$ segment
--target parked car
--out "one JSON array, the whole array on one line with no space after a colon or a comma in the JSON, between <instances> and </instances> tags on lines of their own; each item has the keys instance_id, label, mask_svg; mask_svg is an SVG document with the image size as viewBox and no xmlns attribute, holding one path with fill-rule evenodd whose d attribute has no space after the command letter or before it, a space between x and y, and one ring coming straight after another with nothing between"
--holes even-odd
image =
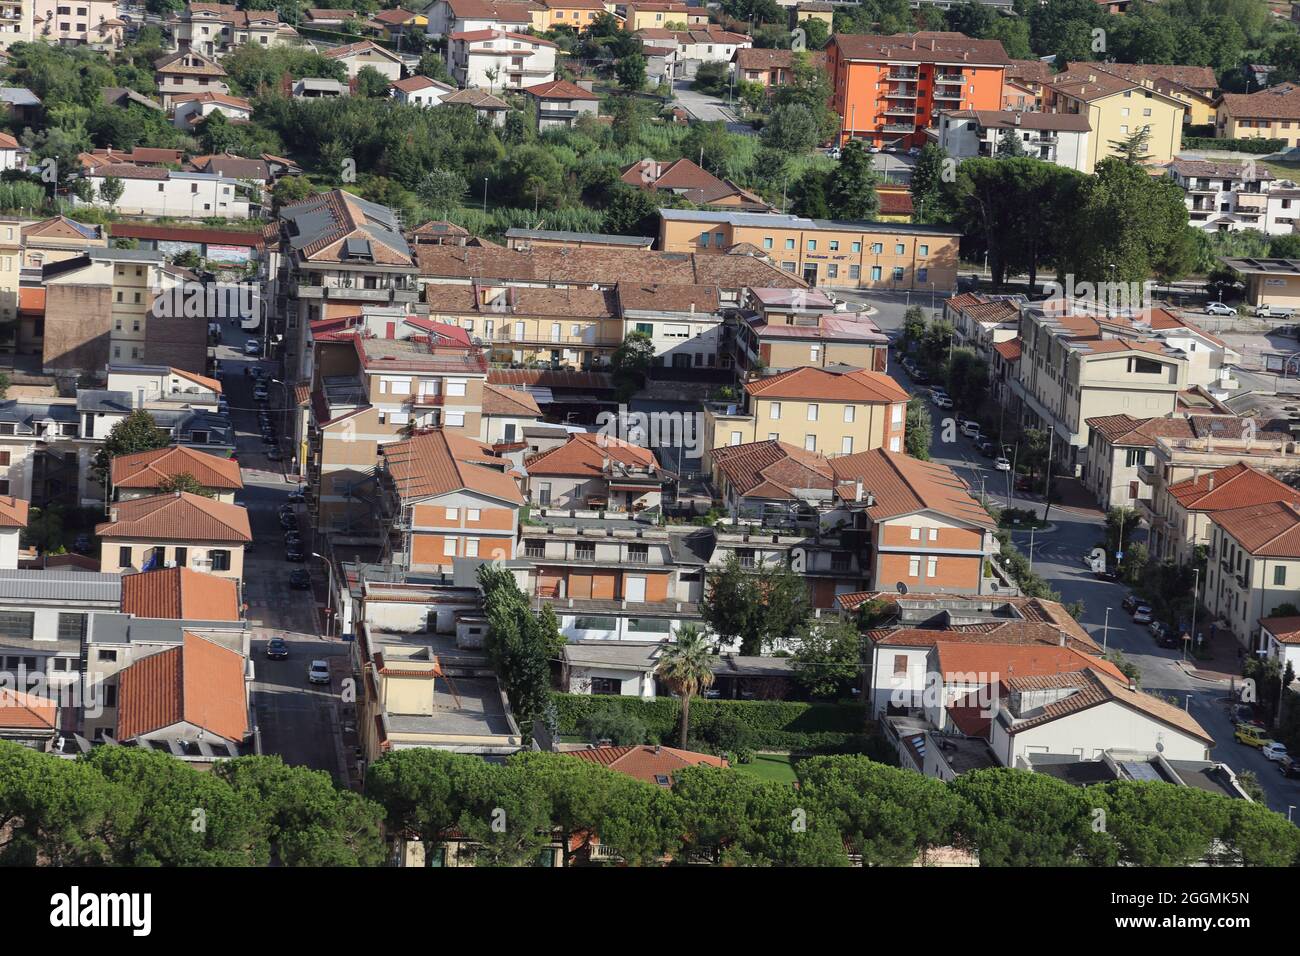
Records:
<instances>
[{"instance_id":1,"label":"parked car","mask_svg":"<svg viewBox=\"0 0 1300 956\"><path fill-rule=\"evenodd\" d=\"M980 435L980 428L978 422L970 419L958 419L958 424L960 432L967 437L976 438Z\"/></svg>"},{"instance_id":2,"label":"parked car","mask_svg":"<svg viewBox=\"0 0 1300 956\"><path fill-rule=\"evenodd\" d=\"M287 545L285 552L285 560L292 562L305 562L306 556L300 545Z\"/></svg>"},{"instance_id":3,"label":"parked car","mask_svg":"<svg viewBox=\"0 0 1300 956\"><path fill-rule=\"evenodd\" d=\"M1268 738L1260 727L1250 724L1242 724L1235 726L1234 739L1238 742L1250 747L1262 748L1275 742Z\"/></svg>"},{"instance_id":4,"label":"parked car","mask_svg":"<svg viewBox=\"0 0 1300 956\"><path fill-rule=\"evenodd\" d=\"M994 466L995 470L1002 471L1010 471L1011 467L1011 462L1004 457L998 457L995 461ZM1022 490L1018 481L1016 484L1017 490Z\"/></svg>"},{"instance_id":5,"label":"parked car","mask_svg":"<svg viewBox=\"0 0 1300 956\"><path fill-rule=\"evenodd\" d=\"M1263 723L1256 718L1253 705L1247 704L1235 704L1230 709L1229 716L1235 723L1242 724L1253 724L1261 728L1263 727Z\"/></svg>"},{"instance_id":6,"label":"parked car","mask_svg":"<svg viewBox=\"0 0 1300 956\"><path fill-rule=\"evenodd\" d=\"M928 375L921 369L917 368L912 374L912 379L917 383L923 384L929 381Z\"/></svg>"},{"instance_id":7,"label":"parked car","mask_svg":"<svg viewBox=\"0 0 1300 956\"><path fill-rule=\"evenodd\" d=\"M950 398L945 395L939 395L937 396L932 396L931 399L932 403L938 408L943 409L952 409L954 404L951 398Z\"/></svg>"},{"instance_id":8,"label":"parked car","mask_svg":"<svg viewBox=\"0 0 1300 956\"><path fill-rule=\"evenodd\" d=\"M1300 764L1291 755L1285 755L1278 761L1279 767L1279 772L1285 777L1300 777Z\"/></svg>"},{"instance_id":9,"label":"parked car","mask_svg":"<svg viewBox=\"0 0 1300 956\"><path fill-rule=\"evenodd\" d=\"M1208 303L1204 311L1207 315L1232 316L1237 314L1237 310L1226 304L1221 302L1216 301Z\"/></svg>"},{"instance_id":10,"label":"parked car","mask_svg":"<svg viewBox=\"0 0 1300 956\"><path fill-rule=\"evenodd\" d=\"M328 662L324 660L318 659L310 662L308 672L308 678L311 683L316 684L329 684L331 680Z\"/></svg>"},{"instance_id":11,"label":"parked car","mask_svg":"<svg viewBox=\"0 0 1300 956\"><path fill-rule=\"evenodd\" d=\"M994 457L995 453L995 447L991 441L986 439L979 439L976 443L977 450L985 457Z\"/></svg>"},{"instance_id":12,"label":"parked car","mask_svg":"<svg viewBox=\"0 0 1300 956\"><path fill-rule=\"evenodd\" d=\"M1265 758L1271 761L1279 762L1284 758L1289 758L1285 745L1277 742L1270 741L1261 748L1261 752Z\"/></svg>"},{"instance_id":13,"label":"parked car","mask_svg":"<svg viewBox=\"0 0 1300 956\"><path fill-rule=\"evenodd\" d=\"M260 342L256 339L249 339L245 344L243 350L245 355L250 356L260 356L262 351Z\"/></svg>"},{"instance_id":14,"label":"parked car","mask_svg":"<svg viewBox=\"0 0 1300 956\"><path fill-rule=\"evenodd\" d=\"M1135 612L1132 619L1135 624L1149 624L1152 620L1152 609L1147 606L1141 606Z\"/></svg>"},{"instance_id":15,"label":"parked car","mask_svg":"<svg viewBox=\"0 0 1300 956\"><path fill-rule=\"evenodd\" d=\"M1141 599L1135 594L1131 592L1124 597L1121 603L1121 607L1127 612L1133 612L1142 604Z\"/></svg>"},{"instance_id":16,"label":"parked car","mask_svg":"<svg viewBox=\"0 0 1300 956\"><path fill-rule=\"evenodd\" d=\"M297 529L297 523L296 518L290 515L280 514L280 524L283 530Z\"/></svg>"},{"instance_id":17,"label":"parked car","mask_svg":"<svg viewBox=\"0 0 1300 956\"><path fill-rule=\"evenodd\" d=\"M287 659L289 656L289 648L287 642L281 637L273 637L268 642L266 650L266 656L271 659Z\"/></svg>"},{"instance_id":18,"label":"parked car","mask_svg":"<svg viewBox=\"0 0 1300 956\"><path fill-rule=\"evenodd\" d=\"M311 580L310 573L304 568L299 568L292 571L289 578L290 586L295 589L306 590L311 588Z\"/></svg>"},{"instance_id":19,"label":"parked car","mask_svg":"<svg viewBox=\"0 0 1300 956\"><path fill-rule=\"evenodd\" d=\"M301 534L296 530L291 529L284 532L284 538L286 546L300 547L303 540Z\"/></svg>"}]
</instances>

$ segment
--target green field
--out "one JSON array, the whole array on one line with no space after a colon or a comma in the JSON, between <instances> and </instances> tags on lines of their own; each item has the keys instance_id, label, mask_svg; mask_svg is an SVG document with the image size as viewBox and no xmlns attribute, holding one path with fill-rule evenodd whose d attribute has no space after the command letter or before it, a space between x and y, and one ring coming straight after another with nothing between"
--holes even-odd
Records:
<instances>
[{"instance_id":1,"label":"green field","mask_svg":"<svg viewBox=\"0 0 1300 956\"><path fill-rule=\"evenodd\" d=\"M763 780L788 784L796 782L797 778L794 769L794 758L787 754L755 754L751 762L747 764L732 763L734 769L757 777Z\"/></svg>"}]
</instances>

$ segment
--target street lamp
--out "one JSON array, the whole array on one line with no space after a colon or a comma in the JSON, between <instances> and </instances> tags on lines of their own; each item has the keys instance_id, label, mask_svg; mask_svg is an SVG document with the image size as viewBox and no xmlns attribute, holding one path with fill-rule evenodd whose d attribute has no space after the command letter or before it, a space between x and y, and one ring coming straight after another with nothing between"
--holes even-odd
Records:
<instances>
[{"instance_id":1,"label":"street lamp","mask_svg":"<svg viewBox=\"0 0 1300 956\"><path fill-rule=\"evenodd\" d=\"M1108 636L1108 625L1109 615L1112 609L1108 606L1105 610L1105 616L1103 626L1103 655L1107 652Z\"/></svg>"},{"instance_id":2,"label":"street lamp","mask_svg":"<svg viewBox=\"0 0 1300 956\"><path fill-rule=\"evenodd\" d=\"M488 182L488 177L484 177L483 182L483 199L482 210L485 215L486 213L487 192Z\"/></svg>"},{"instance_id":3,"label":"street lamp","mask_svg":"<svg viewBox=\"0 0 1300 956\"><path fill-rule=\"evenodd\" d=\"M1194 639L1195 633L1195 626L1197 607L1199 600L1199 578L1200 570L1199 567L1194 569L1193 608L1192 612L1191 629L1188 635L1188 640L1182 642L1183 646L1183 651L1182 660L1186 664L1187 654L1187 644Z\"/></svg>"},{"instance_id":4,"label":"street lamp","mask_svg":"<svg viewBox=\"0 0 1300 956\"><path fill-rule=\"evenodd\" d=\"M321 560L326 566L328 575L327 594L327 636L333 637L334 621L333 596L334 596L332 564L329 560L319 553L313 552L311 556Z\"/></svg>"}]
</instances>

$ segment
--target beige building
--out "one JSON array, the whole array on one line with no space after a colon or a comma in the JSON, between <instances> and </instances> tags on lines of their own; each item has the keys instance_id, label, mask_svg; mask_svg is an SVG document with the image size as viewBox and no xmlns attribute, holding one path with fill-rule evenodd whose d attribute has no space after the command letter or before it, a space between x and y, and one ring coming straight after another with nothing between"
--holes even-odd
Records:
<instances>
[{"instance_id":1,"label":"beige building","mask_svg":"<svg viewBox=\"0 0 1300 956\"><path fill-rule=\"evenodd\" d=\"M1113 143L1125 140L1144 129L1148 132L1146 151L1154 165L1169 163L1181 148L1185 106L1180 100L1135 81L1080 63L1055 76L1044 89L1044 109L1049 112L1080 114L1087 117L1090 130L1085 161L1077 168L1090 173L1101 159L1118 155Z\"/></svg>"},{"instance_id":2,"label":"beige building","mask_svg":"<svg viewBox=\"0 0 1300 956\"><path fill-rule=\"evenodd\" d=\"M16 43L31 42L34 36L34 16L35 6L32 0L8 0L0 5L0 49L4 49Z\"/></svg>"},{"instance_id":3,"label":"beige building","mask_svg":"<svg viewBox=\"0 0 1300 956\"><path fill-rule=\"evenodd\" d=\"M1272 305L1300 309L1300 259L1261 258L1224 258L1219 261L1237 274L1245 286L1245 299L1251 306Z\"/></svg>"},{"instance_id":4,"label":"beige building","mask_svg":"<svg viewBox=\"0 0 1300 956\"><path fill-rule=\"evenodd\" d=\"M767 288L750 288L743 292L740 309L729 316L722 330L722 347L729 353L729 361L743 372L773 373L808 366L819 368L846 366L883 372L887 366L888 339L870 319L860 313L847 311L820 290Z\"/></svg>"},{"instance_id":5,"label":"beige building","mask_svg":"<svg viewBox=\"0 0 1300 956\"><path fill-rule=\"evenodd\" d=\"M1300 506L1291 501L1275 501L1221 511L1212 515L1207 567L1202 599L1215 619L1224 621L1247 652L1260 648L1259 619L1275 616L1279 604L1300 604Z\"/></svg>"},{"instance_id":6,"label":"beige building","mask_svg":"<svg viewBox=\"0 0 1300 956\"><path fill-rule=\"evenodd\" d=\"M236 493L244 488L239 463L233 459L224 459L183 446L169 447L119 456L112 460L110 471L112 495L116 500L126 500L158 494L162 486L178 477L186 475L194 478L202 487L205 494L218 501L233 505Z\"/></svg>"},{"instance_id":7,"label":"beige building","mask_svg":"<svg viewBox=\"0 0 1300 956\"><path fill-rule=\"evenodd\" d=\"M34 0L33 31L35 39L50 43L71 46L85 46L101 50L114 50L122 45L125 24L118 16L118 4L113 0Z\"/></svg>"},{"instance_id":8,"label":"beige building","mask_svg":"<svg viewBox=\"0 0 1300 956\"><path fill-rule=\"evenodd\" d=\"M882 373L863 370L839 371L805 367L751 381L744 386L745 400L737 406L711 402L704 409L703 466L711 469L711 452L715 448L766 441L778 441L832 458L882 447L893 452L903 452L907 403L910 397L893 379Z\"/></svg>"},{"instance_id":9,"label":"beige building","mask_svg":"<svg viewBox=\"0 0 1300 956\"><path fill-rule=\"evenodd\" d=\"M210 57L220 55L246 43L267 48L276 46L300 44L301 38L291 25L281 22L275 10L237 9L234 4L211 3L191 3L171 20L172 32L178 49L196 51Z\"/></svg>"},{"instance_id":10,"label":"beige building","mask_svg":"<svg viewBox=\"0 0 1300 956\"><path fill-rule=\"evenodd\" d=\"M1292 84L1280 84L1257 92L1244 94L1224 93L1217 105L1214 120L1217 138L1249 139L1254 138L1283 140L1288 148L1300 145L1300 88Z\"/></svg>"},{"instance_id":11,"label":"beige building","mask_svg":"<svg viewBox=\"0 0 1300 956\"><path fill-rule=\"evenodd\" d=\"M386 531L375 526L372 517L381 445L400 440L413 428L443 427L467 436L479 436L487 363L480 349L431 346L427 340L363 337L354 331L317 335L305 458L317 528L342 536L338 540L383 541Z\"/></svg>"},{"instance_id":12,"label":"beige building","mask_svg":"<svg viewBox=\"0 0 1300 956\"><path fill-rule=\"evenodd\" d=\"M218 576L242 579L245 547L252 539L247 511L243 507L187 493L179 492L120 501L111 508L108 521L95 527L101 543L101 572L116 573L175 566L204 571Z\"/></svg>"},{"instance_id":13,"label":"beige building","mask_svg":"<svg viewBox=\"0 0 1300 956\"><path fill-rule=\"evenodd\" d=\"M899 291L946 292L956 287L959 232L941 227L892 222L857 223L807 219L790 215L662 208L658 248L666 252L725 252L740 244L754 248L785 271L800 277L810 285Z\"/></svg>"}]
</instances>

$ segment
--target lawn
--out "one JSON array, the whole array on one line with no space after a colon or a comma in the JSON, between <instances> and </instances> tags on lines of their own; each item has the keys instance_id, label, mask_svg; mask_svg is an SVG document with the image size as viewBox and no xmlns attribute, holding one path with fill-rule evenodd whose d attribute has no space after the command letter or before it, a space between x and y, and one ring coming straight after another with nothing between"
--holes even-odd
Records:
<instances>
[{"instance_id":1,"label":"lawn","mask_svg":"<svg viewBox=\"0 0 1300 956\"><path fill-rule=\"evenodd\" d=\"M1257 164L1265 167L1276 177L1280 179L1289 179L1293 180L1300 179L1300 162L1277 160L1260 160Z\"/></svg>"},{"instance_id":2,"label":"lawn","mask_svg":"<svg viewBox=\"0 0 1300 956\"><path fill-rule=\"evenodd\" d=\"M788 784L795 783L797 779L794 768L794 758L787 754L755 754L751 762L746 764L734 763L732 766L739 771L755 776L763 780Z\"/></svg>"}]
</instances>

